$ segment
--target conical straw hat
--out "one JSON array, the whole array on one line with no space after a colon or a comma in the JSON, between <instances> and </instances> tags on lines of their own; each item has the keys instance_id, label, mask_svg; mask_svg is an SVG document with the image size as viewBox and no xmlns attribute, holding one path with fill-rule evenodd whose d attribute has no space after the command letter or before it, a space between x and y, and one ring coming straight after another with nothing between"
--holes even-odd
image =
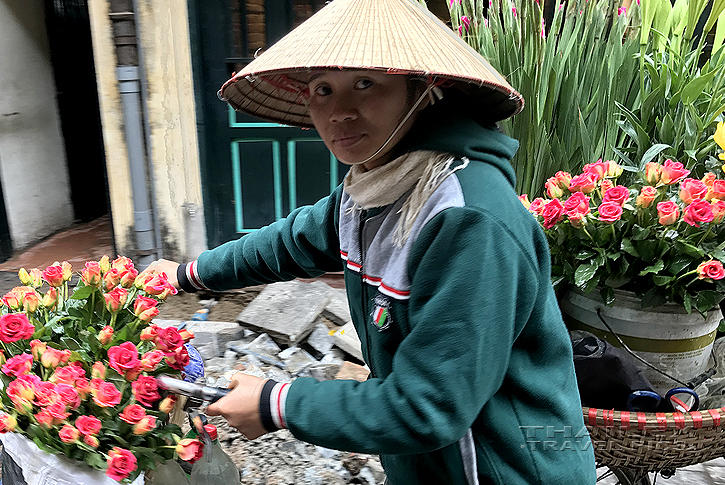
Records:
<instances>
[{"instance_id":1,"label":"conical straw hat","mask_svg":"<svg viewBox=\"0 0 725 485\"><path fill-rule=\"evenodd\" d=\"M466 110L485 110L487 118L496 121L510 117L523 109L524 100L488 62L432 14L424 9L414 0L334 0L272 46L223 85L220 94L234 109L283 124L305 127L313 127L305 101L308 94L305 80L310 69L368 69L426 77L444 85L454 85L466 93Z\"/></svg>"}]
</instances>

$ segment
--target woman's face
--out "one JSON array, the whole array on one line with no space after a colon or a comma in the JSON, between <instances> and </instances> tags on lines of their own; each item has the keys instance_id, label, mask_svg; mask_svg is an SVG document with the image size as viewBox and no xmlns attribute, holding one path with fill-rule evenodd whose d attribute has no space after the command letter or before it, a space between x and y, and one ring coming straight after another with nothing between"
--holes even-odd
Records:
<instances>
[{"instance_id":1,"label":"woman's face","mask_svg":"<svg viewBox=\"0 0 725 485\"><path fill-rule=\"evenodd\" d=\"M312 74L309 83L309 109L312 121L326 145L339 160L348 165L360 164L380 149L411 107L407 78L402 75L391 75L379 72L366 70L324 70ZM410 129L414 122L415 116L411 116L382 151L372 159L362 164L368 170L386 163L390 160L390 151Z\"/></svg>"}]
</instances>

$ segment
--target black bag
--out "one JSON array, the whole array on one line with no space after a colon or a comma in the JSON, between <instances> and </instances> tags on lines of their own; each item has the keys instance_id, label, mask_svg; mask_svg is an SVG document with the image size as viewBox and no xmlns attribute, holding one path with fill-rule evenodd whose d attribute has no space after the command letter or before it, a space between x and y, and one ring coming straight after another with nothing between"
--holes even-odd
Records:
<instances>
[{"instance_id":1,"label":"black bag","mask_svg":"<svg viewBox=\"0 0 725 485\"><path fill-rule=\"evenodd\" d=\"M589 332L577 331L571 331L570 336L573 348L575 369L582 406L604 409L627 410L627 398L635 391L645 390L656 392L649 380L635 364L635 359L624 350L613 346Z\"/></svg>"},{"instance_id":2,"label":"black bag","mask_svg":"<svg viewBox=\"0 0 725 485\"><path fill-rule=\"evenodd\" d=\"M17 464L7 452L3 448L2 455L2 485L27 485L23 475L21 467Z\"/></svg>"}]
</instances>

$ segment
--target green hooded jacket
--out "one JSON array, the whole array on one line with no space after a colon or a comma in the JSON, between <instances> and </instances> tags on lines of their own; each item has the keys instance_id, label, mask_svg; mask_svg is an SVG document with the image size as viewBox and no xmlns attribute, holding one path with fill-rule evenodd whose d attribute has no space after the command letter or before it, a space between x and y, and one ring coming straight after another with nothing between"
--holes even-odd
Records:
<instances>
[{"instance_id":1,"label":"green hooded jacket","mask_svg":"<svg viewBox=\"0 0 725 485\"><path fill-rule=\"evenodd\" d=\"M297 209L284 220L202 254L196 264L199 277L207 288L221 290L344 270L349 306L372 377L364 382L339 380L319 382L311 378L297 378L289 388L284 406L285 421L295 437L320 446L356 452L380 454L391 485L419 484L582 485L595 483L594 455L582 415L569 340L550 281L550 258L546 238L534 217L523 207L514 190L514 176L509 161L518 147L517 141L465 118L433 116L419 123L397 150L428 149L449 152L464 166L446 178L421 209L407 241L400 248L391 242L404 197L392 205L365 211L355 205L341 187L314 205Z\"/></svg>"}]
</instances>

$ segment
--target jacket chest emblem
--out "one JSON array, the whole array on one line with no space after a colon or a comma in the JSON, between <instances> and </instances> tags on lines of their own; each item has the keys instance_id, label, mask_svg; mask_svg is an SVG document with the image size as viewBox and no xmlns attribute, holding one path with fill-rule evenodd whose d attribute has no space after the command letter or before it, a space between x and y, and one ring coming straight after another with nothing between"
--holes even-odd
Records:
<instances>
[{"instance_id":1,"label":"jacket chest emblem","mask_svg":"<svg viewBox=\"0 0 725 485\"><path fill-rule=\"evenodd\" d=\"M391 303L389 298L383 295L377 294L374 300L374 305L371 317L371 322L378 331L386 330L392 322L392 317L390 311L390 305Z\"/></svg>"}]
</instances>

